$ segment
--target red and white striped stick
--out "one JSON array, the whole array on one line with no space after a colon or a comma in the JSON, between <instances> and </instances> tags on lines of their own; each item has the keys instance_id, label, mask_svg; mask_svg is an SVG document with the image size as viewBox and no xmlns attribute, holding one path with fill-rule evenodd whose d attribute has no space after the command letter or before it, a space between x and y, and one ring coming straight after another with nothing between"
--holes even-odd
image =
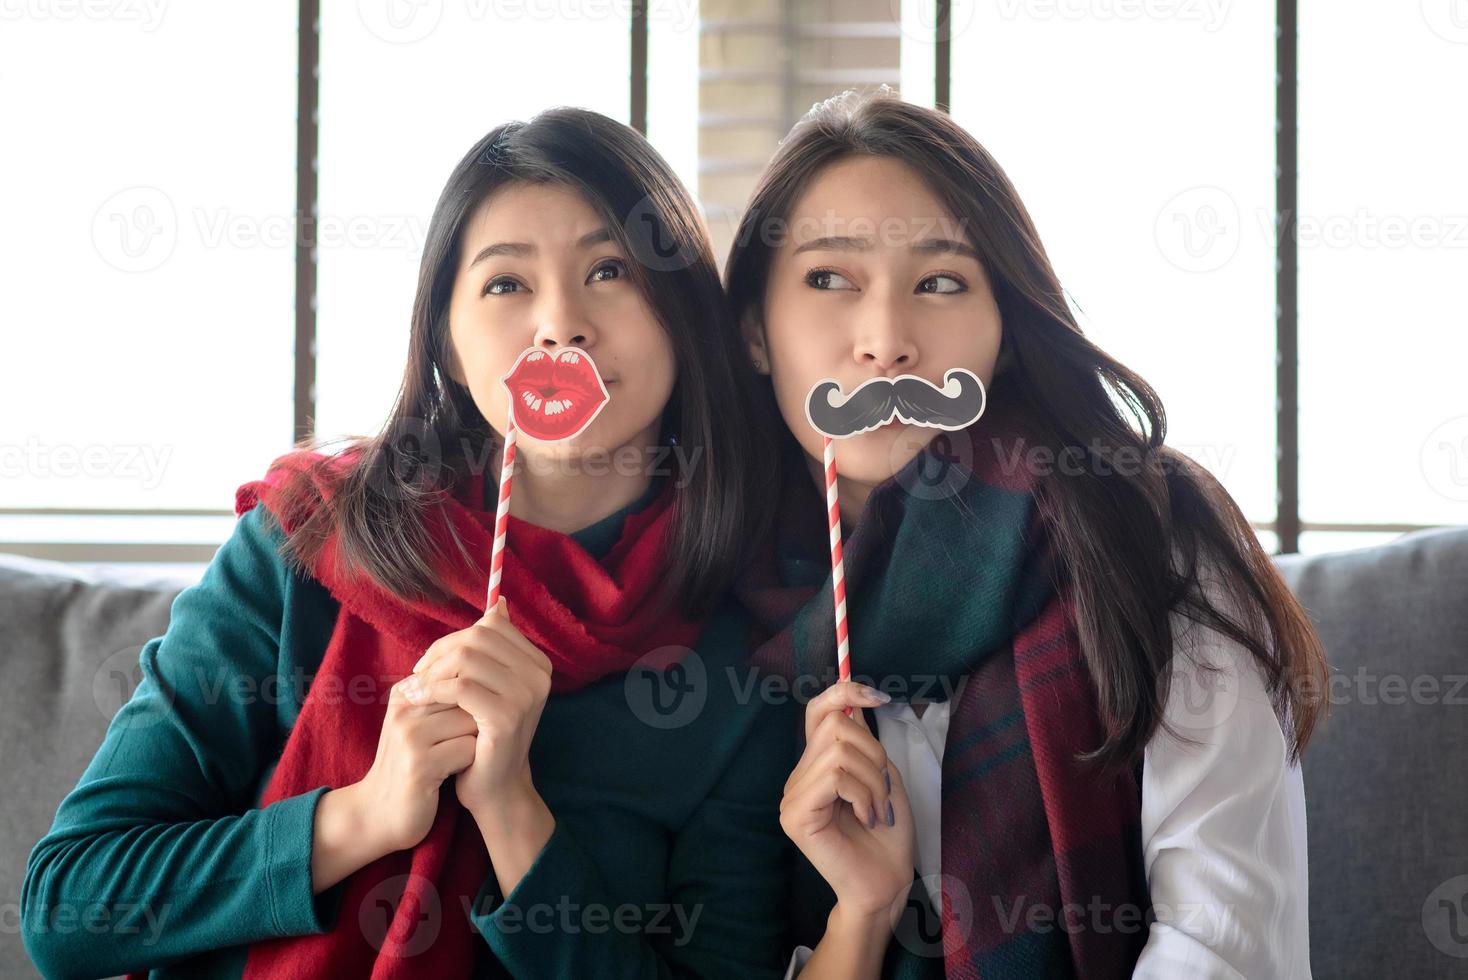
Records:
<instances>
[{"instance_id":1,"label":"red and white striped stick","mask_svg":"<svg viewBox=\"0 0 1468 980\"><path fill-rule=\"evenodd\" d=\"M514 418L514 411L512 406L508 413L502 460L488 590L486 613L494 608L499 598L507 530L509 505L516 448L517 427Z\"/></svg>"},{"instance_id":2,"label":"red and white striped stick","mask_svg":"<svg viewBox=\"0 0 1468 980\"><path fill-rule=\"evenodd\" d=\"M850 648L846 610L846 594L842 548L841 517L839 508L834 441L829 435L823 435L823 450L833 587L833 594L839 681L850 681ZM853 716L854 709L849 705L842 710L847 717Z\"/></svg>"}]
</instances>

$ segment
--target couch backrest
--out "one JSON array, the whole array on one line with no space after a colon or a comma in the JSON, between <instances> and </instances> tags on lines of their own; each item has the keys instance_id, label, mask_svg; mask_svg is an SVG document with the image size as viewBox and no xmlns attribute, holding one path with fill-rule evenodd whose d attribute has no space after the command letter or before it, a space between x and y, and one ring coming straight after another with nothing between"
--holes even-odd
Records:
<instances>
[{"instance_id":1,"label":"couch backrest","mask_svg":"<svg viewBox=\"0 0 1468 980\"><path fill-rule=\"evenodd\" d=\"M0 772L5 772L4 804L0 808L0 978L37 977L19 935L19 901L26 860L33 845L48 830L62 798L74 787L104 737L108 722L140 680L138 658L143 643L166 632L172 600L188 582L174 578L148 579L87 574L67 564L0 555Z\"/></svg>"},{"instance_id":2,"label":"couch backrest","mask_svg":"<svg viewBox=\"0 0 1468 980\"><path fill-rule=\"evenodd\" d=\"M1283 556L1275 562L1317 626L1331 664L1330 713L1303 755L1309 858L1312 970L1318 978L1413 978L1468 976L1468 528L1417 531L1380 546L1317 556Z\"/></svg>"},{"instance_id":3,"label":"couch backrest","mask_svg":"<svg viewBox=\"0 0 1468 980\"><path fill-rule=\"evenodd\" d=\"M1331 710L1303 757L1308 816L1312 969L1320 978L1426 978L1468 973L1468 567L1468 528L1414 532L1383 546L1317 556L1282 556L1275 563L1318 627L1332 666ZM0 556L0 765L8 776L0 834L0 977L35 976L18 934L19 895L26 857L99 746L109 720L138 681L137 657L144 642L165 632L173 599L186 581L129 582L79 572L64 564Z\"/></svg>"}]
</instances>

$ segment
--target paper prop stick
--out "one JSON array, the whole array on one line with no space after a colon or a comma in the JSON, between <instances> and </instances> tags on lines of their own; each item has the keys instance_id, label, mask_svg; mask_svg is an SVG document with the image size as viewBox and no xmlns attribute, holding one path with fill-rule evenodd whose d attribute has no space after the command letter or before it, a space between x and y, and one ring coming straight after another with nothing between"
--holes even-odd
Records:
<instances>
[{"instance_id":1,"label":"paper prop stick","mask_svg":"<svg viewBox=\"0 0 1468 980\"><path fill-rule=\"evenodd\" d=\"M823 454L833 588L833 594L839 680L850 680L849 651L850 647L847 621L841 524L833 437L823 434ZM850 705L843 710L848 717L854 713Z\"/></svg>"},{"instance_id":2,"label":"paper prop stick","mask_svg":"<svg viewBox=\"0 0 1468 980\"><path fill-rule=\"evenodd\" d=\"M874 377L842 397L838 380L824 378L813 386L806 401L806 418L812 428L822 434L839 680L850 680L850 650L834 440L868 432L895 421L908 424L954 431L967 427L982 415L987 401L983 384L972 371L955 367L946 372L944 386L940 388L918 375L902 375L894 378ZM848 706L843 712L850 717L854 709Z\"/></svg>"},{"instance_id":3,"label":"paper prop stick","mask_svg":"<svg viewBox=\"0 0 1468 980\"><path fill-rule=\"evenodd\" d=\"M507 390L507 420L501 469L486 610L493 609L499 598L518 431L522 430L533 439L544 442L566 441L579 435L592 423L609 401L607 389L592 359L584 350L574 347L563 348L553 354L539 347L531 347L520 353L510 371L500 379Z\"/></svg>"}]
</instances>

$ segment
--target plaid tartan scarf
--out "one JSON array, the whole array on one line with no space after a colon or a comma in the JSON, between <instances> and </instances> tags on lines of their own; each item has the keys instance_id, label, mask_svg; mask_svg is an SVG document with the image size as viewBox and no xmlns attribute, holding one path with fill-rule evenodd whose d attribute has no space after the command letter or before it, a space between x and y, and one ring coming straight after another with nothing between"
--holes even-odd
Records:
<instances>
[{"instance_id":1,"label":"plaid tartan scarf","mask_svg":"<svg viewBox=\"0 0 1468 980\"><path fill-rule=\"evenodd\" d=\"M1042 977L1090 979L1129 977L1147 937L1151 913L1140 836L1140 768L1103 780L1082 772L1071 756L1102 744L1094 688L1079 646L1063 574L1038 515L1026 442L1003 405L992 405L981 420L962 432L940 432L924 451L872 493L862 517L844 542L852 677L890 693L894 701L954 700L942 763L941 843L942 911L937 921L917 873L903 910L896 909L883 977L1014 980ZM790 439L777 534L738 585L739 594L769 637L754 653L755 665L789 679L804 700L837 679L829 556L822 500ZM802 879L825 892L827 911L835 896L804 858L798 861L794 889L799 909ZM876 716L863 711L874 733Z\"/></svg>"}]
</instances>

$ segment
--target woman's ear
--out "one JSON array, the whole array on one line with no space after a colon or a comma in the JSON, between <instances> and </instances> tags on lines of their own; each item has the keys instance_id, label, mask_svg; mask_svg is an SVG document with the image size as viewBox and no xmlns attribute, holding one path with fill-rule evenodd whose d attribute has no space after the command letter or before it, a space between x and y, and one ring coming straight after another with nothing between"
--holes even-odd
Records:
<instances>
[{"instance_id":1,"label":"woman's ear","mask_svg":"<svg viewBox=\"0 0 1468 980\"><path fill-rule=\"evenodd\" d=\"M766 375L770 374L770 360L765 342L763 328L752 315L748 315L741 321L741 329L752 364L758 373Z\"/></svg>"}]
</instances>

